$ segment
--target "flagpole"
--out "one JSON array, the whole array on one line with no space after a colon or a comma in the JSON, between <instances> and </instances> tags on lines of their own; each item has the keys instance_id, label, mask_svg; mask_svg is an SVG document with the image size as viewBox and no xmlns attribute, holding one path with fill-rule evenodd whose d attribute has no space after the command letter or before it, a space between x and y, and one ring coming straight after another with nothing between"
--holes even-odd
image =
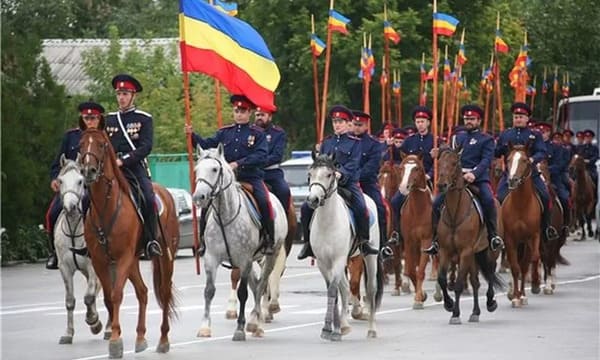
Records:
<instances>
[{"instance_id":1,"label":"flagpole","mask_svg":"<svg viewBox=\"0 0 600 360\"><path fill-rule=\"evenodd\" d=\"M426 105L422 103L422 101L424 85L425 80L423 75L425 59L425 54L423 51L422 55L422 59L420 73L420 84L418 98L419 105L423 106Z\"/></svg>"},{"instance_id":2,"label":"flagpole","mask_svg":"<svg viewBox=\"0 0 600 360\"><path fill-rule=\"evenodd\" d=\"M454 65L454 76L450 80L448 92L449 100L448 99L447 112L447 137L450 137L451 133L451 130L453 126L454 113L456 98L456 92L455 90L457 85L458 79L458 74L457 70L458 66L458 55L456 55Z\"/></svg>"},{"instance_id":3,"label":"flagpole","mask_svg":"<svg viewBox=\"0 0 600 360\"><path fill-rule=\"evenodd\" d=\"M444 73L443 85L442 96L441 115L441 119L440 132L443 133L444 131L446 119L445 119L447 103L447 82L445 70L445 65L448 59L448 47L449 46L445 45L445 55L444 68L443 75Z\"/></svg>"},{"instance_id":4,"label":"flagpole","mask_svg":"<svg viewBox=\"0 0 600 360\"><path fill-rule=\"evenodd\" d=\"M544 109L545 95L544 86L546 86L546 93L547 91L547 68L548 67L544 66L544 72L541 92L540 111L540 118L543 122L544 118Z\"/></svg>"},{"instance_id":5,"label":"flagpole","mask_svg":"<svg viewBox=\"0 0 600 360\"><path fill-rule=\"evenodd\" d=\"M364 96L363 103L363 112L370 114L370 90L371 72L370 74L371 69L367 67L365 75L363 73L363 85L364 89L363 96ZM366 33L363 33L363 43L364 47L370 49L371 47L371 36L369 33L369 42L367 45L366 38ZM369 131L371 126L371 122L367 125L369 126Z\"/></svg>"},{"instance_id":6,"label":"flagpole","mask_svg":"<svg viewBox=\"0 0 600 360\"><path fill-rule=\"evenodd\" d=\"M555 67L553 85L553 105L552 109L553 113L553 124L552 128L555 132L557 128L557 121L558 113L556 108L557 106L557 96L558 88L557 84L558 80L558 68L556 65Z\"/></svg>"},{"instance_id":7,"label":"flagpole","mask_svg":"<svg viewBox=\"0 0 600 360\"><path fill-rule=\"evenodd\" d=\"M381 116L382 124L385 124L387 120L386 117L386 96L385 89L386 85L385 78L387 76L385 63L385 59L383 59L382 69L382 73L380 78L381 96Z\"/></svg>"},{"instance_id":8,"label":"flagpole","mask_svg":"<svg viewBox=\"0 0 600 360\"><path fill-rule=\"evenodd\" d=\"M484 132L488 132L489 118L489 105L491 94L494 88L493 81L490 85L488 78L490 76L484 73L483 85L486 95L484 111ZM490 61L490 69L493 77L493 69L494 53L492 50Z\"/></svg>"},{"instance_id":9,"label":"flagpole","mask_svg":"<svg viewBox=\"0 0 600 360\"><path fill-rule=\"evenodd\" d=\"M400 87L398 95L398 101L397 105L398 109L398 121L399 127L402 127L403 123L402 103L402 89L401 74L399 68L398 71L397 76Z\"/></svg>"},{"instance_id":10,"label":"flagpole","mask_svg":"<svg viewBox=\"0 0 600 360\"><path fill-rule=\"evenodd\" d=\"M391 99L390 82L388 76L388 80L385 85L386 107L386 117L389 122L392 123L392 113L391 106L392 104ZM384 31L384 57L385 67L388 71L388 74L391 70L390 61L390 57L389 40ZM387 21L387 6L385 1L384 4L384 21Z\"/></svg>"},{"instance_id":11,"label":"flagpole","mask_svg":"<svg viewBox=\"0 0 600 360\"><path fill-rule=\"evenodd\" d=\"M500 65L498 59L498 52L495 45L494 48L494 62L495 60L494 73L495 79L494 79L496 91L496 103L498 116L498 120L499 130L502 131L504 130L503 109L502 93L501 89L500 74ZM500 15L498 11L497 16L497 25L496 29L499 30L500 26Z\"/></svg>"},{"instance_id":12,"label":"flagpole","mask_svg":"<svg viewBox=\"0 0 600 360\"><path fill-rule=\"evenodd\" d=\"M533 91L531 95L530 96L530 105L531 111L533 114L535 107L535 98L537 94L536 83L536 76L534 76L533 81ZM543 122L543 119L539 119L542 120Z\"/></svg>"},{"instance_id":13,"label":"flagpole","mask_svg":"<svg viewBox=\"0 0 600 360\"><path fill-rule=\"evenodd\" d=\"M322 103L320 117L321 115L320 126L320 130L318 139L318 143L321 143L324 136L325 114L326 116L328 90L329 74L330 60L332 44L332 32L330 26L327 26L326 58L325 61L324 77L322 97ZM330 10L333 10L334 6L334 0L330 0Z\"/></svg>"},{"instance_id":14,"label":"flagpole","mask_svg":"<svg viewBox=\"0 0 600 360\"><path fill-rule=\"evenodd\" d=\"M433 58L433 64L434 68L433 75L433 84L432 88L433 96L433 142L433 148L438 148L438 112L437 114L438 106L438 71L437 67L438 63L438 52L437 37L437 33L434 29L433 34L432 50ZM433 160L434 160L434 167L432 183L433 183L434 193L437 193L437 189L436 185L437 181L438 163L438 158L436 155ZM434 0L433 5L433 14L437 14L437 2L438 1Z\"/></svg>"},{"instance_id":15,"label":"flagpole","mask_svg":"<svg viewBox=\"0 0 600 360\"><path fill-rule=\"evenodd\" d=\"M313 78L313 87L315 106L315 127L316 139L320 138L319 137L320 131L320 110L319 97L318 74L317 57L311 49L312 60ZM311 34L315 34L315 27L314 16L315 15L311 14Z\"/></svg>"},{"instance_id":16,"label":"flagpole","mask_svg":"<svg viewBox=\"0 0 600 360\"><path fill-rule=\"evenodd\" d=\"M485 76L484 78L485 72L485 64L482 65L482 70L481 75L482 73L479 89L478 98L477 102L479 106L482 106L483 102L484 102L483 97L484 90L485 86Z\"/></svg>"}]
</instances>

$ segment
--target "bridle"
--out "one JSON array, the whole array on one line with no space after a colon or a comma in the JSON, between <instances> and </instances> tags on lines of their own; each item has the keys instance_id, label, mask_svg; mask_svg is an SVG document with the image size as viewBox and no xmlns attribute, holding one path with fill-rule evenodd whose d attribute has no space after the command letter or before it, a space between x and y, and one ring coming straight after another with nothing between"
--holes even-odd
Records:
<instances>
[{"instance_id":1,"label":"bridle","mask_svg":"<svg viewBox=\"0 0 600 360\"><path fill-rule=\"evenodd\" d=\"M203 183L207 185L211 190L209 197L211 201L214 199L233 184L233 179L225 186L223 186L225 180L224 179L223 163L220 159L211 157L206 157L203 159L208 159L216 161L219 165L219 167L216 181L213 183L211 183L207 180L205 178L199 177L196 178L196 188L199 183Z\"/></svg>"},{"instance_id":2,"label":"bridle","mask_svg":"<svg viewBox=\"0 0 600 360\"><path fill-rule=\"evenodd\" d=\"M97 171L92 178L88 178L88 176L84 177L87 185L98 181L99 178L104 177L104 162L106 153L108 149L108 143L104 142L100 147L102 155L101 159L96 153L89 151L84 152L86 153L81 154L80 161L82 167L85 167L84 159L85 159L89 156L95 159L97 166ZM112 179L106 179L110 182Z\"/></svg>"},{"instance_id":3,"label":"bridle","mask_svg":"<svg viewBox=\"0 0 600 360\"><path fill-rule=\"evenodd\" d=\"M443 151L440 154L440 158L444 153L455 154L457 157L456 166L455 164L454 169L452 175L452 180L448 185L447 190L460 190L458 191L465 189L466 185L464 185L464 182L462 187L458 187L457 185L458 179L462 177L462 167L460 166L460 162L458 159L459 155L448 148L447 150Z\"/></svg>"},{"instance_id":4,"label":"bridle","mask_svg":"<svg viewBox=\"0 0 600 360\"><path fill-rule=\"evenodd\" d=\"M336 192L338 187L337 182L335 176L335 170L331 166L325 165L321 165L312 167L313 169L317 167L325 167L333 171L333 175L332 179L327 187L321 183L317 181L309 183L309 194L313 186L316 186L322 189L325 195L319 202L319 206L323 206L326 200L332 196Z\"/></svg>"},{"instance_id":5,"label":"bridle","mask_svg":"<svg viewBox=\"0 0 600 360\"><path fill-rule=\"evenodd\" d=\"M526 166L526 173L519 177L514 177L512 178L514 185L511 186L511 182L509 180L508 183L508 189L509 191L513 190L517 188L524 183L527 179L531 177L533 172L531 163L529 166ZM513 161L514 157L511 157L509 163ZM527 155L524 151L525 156Z\"/></svg>"}]
</instances>

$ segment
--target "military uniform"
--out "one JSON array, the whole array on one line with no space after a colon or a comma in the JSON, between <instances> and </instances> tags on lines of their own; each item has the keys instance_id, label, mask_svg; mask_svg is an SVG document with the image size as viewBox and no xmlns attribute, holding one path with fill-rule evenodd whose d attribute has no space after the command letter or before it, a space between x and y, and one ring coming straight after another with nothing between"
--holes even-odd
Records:
<instances>
[{"instance_id":1,"label":"military uniform","mask_svg":"<svg viewBox=\"0 0 600 360\"><path fill-rule=\"evenodd\" d=\"M402 160L402 152L401 148L403 143L407 136L406 132L402 129L396 129L393 134L394 143L384 148L385 152L383 156L383 161L393 161L394 164L400 164ZM399 147L395 143L398 139L402 142Z\"/></svg>"},{"instance_id":2,"label":"military uniform","mask_svg":"<svg viewBox=\"0 0 600 360\"><path fill-rule=\"evenodd\" d=\"M291 196L289 185L286 181L283 170L278 167L282 161L287 144L287 136L285 132L281 127L271 124L269 124L264 130L266 140L268 147L268 153L264 170L264 182L270 186L272 193L278 198L287 214L289 209Z\"/></svg>"},{"instance_id":3,"label":"military uniform","mask_svg":"<svg viewBox=\"0 0 600 360\"><path fill-rule=\"evenodd\" d=\"M144 239L146 244L145 248L147 256L162 255L162 251L157 240L157 215L155 207L155 196L147 167L146 158L151 152L153 145L153 116L136 108L132 103L129 109L108 113L105 128L115 152L122 163L121 169L130 184L139 183L141 194L143 201L141 205L146 233ZM128 92L137 93L142 91L142 85L130 75L123 74L113 77L112 84L116 92ZM135 190L137 186L131 186Z\"/></svg>"},{"instance_id":4,"label":"military uniform","mask_svg":"<svg viewBox=\"0 0 600 360\"><path fill-rule=\"evenodd\" d=\"M528 155L532 161L532 179L534 186L540 197L543 204L542 226L545 234L548 239L554 239L559 235L554 228L550 225L550 201L548 190L536 168L537 163L545 159L547 155L546 147L539 132L530 129L526 127L522 128L512 127L502 132L499 137L494 156L498 158L502 156L506 158L509 154L509 144L516 145L528 145ZM508 194L507 171L505 170L499 181L497 189L497 196L501 203ZM512 105L511 112L515 114L520 114L530 116L531 110L527 104L517 102Z\"/></svg>"},{"instance_id":5,"label":"military uniform","mask_svg":"<svg viewBox=\"0 0 600 360\"><path fill-rule=\"evenodd\" d=\"M264 168L268 155L268 143L263 129L250 123L234 124L219 129L215 135L205 139L195 133L191 134L194 147L199 144L204 149L217 147L219 143L223 144L225 160L230 163L235 161L238 165L236 171L238 181L246 182L252 185L254 197L258 205L265 234L265 253L272 254L274 238L273 210L270 203L266 186L263 180L265 175ZM254 109L254 104L243 95L234 95L229 98L235 109ZM201 228L204 229L205 219L204 210L201 217Z\"/></svg>"},{"instance_id":6,"label":"military uniform","mask_svg":"<svg viewBox=\"0 0 600 360\"><path fill-rule=\"evenodd\" d=\"M583 130L584 139L589 137L589 142L582 144L578 150L581 155L584 159L587 169L596 187L598 184L598 175L597 170L595 164L599 157L599 152L598 145L591 144L591 141L595 135L592 130Z\"/></svg>"},{"instance_id":7,"label":"military uniform","mask_svg":"<svg viewBox=\"0 0 600 360\"><path fill-rule=\"evenodd\" d=\"M569 224L570 204L569 200L570 196L568 180L568 170L570 159L570 154L568 149L559 143L555 143L552 141L546 141L546 145L548 153L548 167L550 175L550 181L558 197L563 209L563 223L565 227ZM551 139L557 139L557 141L562 142L562 133L554 133Z\"/></svg>"}]
</instances>

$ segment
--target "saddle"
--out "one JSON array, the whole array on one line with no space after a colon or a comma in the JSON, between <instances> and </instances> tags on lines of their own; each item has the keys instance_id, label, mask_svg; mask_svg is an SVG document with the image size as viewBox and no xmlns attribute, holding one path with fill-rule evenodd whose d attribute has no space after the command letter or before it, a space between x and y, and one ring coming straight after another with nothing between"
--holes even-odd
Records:
<instances>
[{"instance_id":1,"label":"saddle","mask_svg":"<svg viewBox=\"0 0 600 360\"><path fill-rule=\"evenodd\" d=\"M255 224L259 229L262 229L261 217L257 201L253 193L253 187L250 183L244 182L240 182L241 187L245 196L244 197L247 203L248 207L250 211L251 218Z\"/></svg>"}]
</instances>

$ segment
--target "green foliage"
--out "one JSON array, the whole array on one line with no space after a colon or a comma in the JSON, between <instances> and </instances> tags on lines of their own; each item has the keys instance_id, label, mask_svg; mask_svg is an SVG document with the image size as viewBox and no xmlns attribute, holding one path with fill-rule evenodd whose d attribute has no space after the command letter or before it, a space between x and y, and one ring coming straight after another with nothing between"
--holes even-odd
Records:
<instances>
[{"instance_id":1,"label":"green foliage","mask_svg":"<svg viewBox=\"0 0 600 360\"><path fill-rule=\"evenodd\" d=\"M48 239L47 234L36 226L18 226L13 236L7 232L2 234L1 245L1 264L5 265L13 261L22 260L30 262L35 262L39 259L47 256L48 246L47 248Z\"/></svg>"}]
</instances>

